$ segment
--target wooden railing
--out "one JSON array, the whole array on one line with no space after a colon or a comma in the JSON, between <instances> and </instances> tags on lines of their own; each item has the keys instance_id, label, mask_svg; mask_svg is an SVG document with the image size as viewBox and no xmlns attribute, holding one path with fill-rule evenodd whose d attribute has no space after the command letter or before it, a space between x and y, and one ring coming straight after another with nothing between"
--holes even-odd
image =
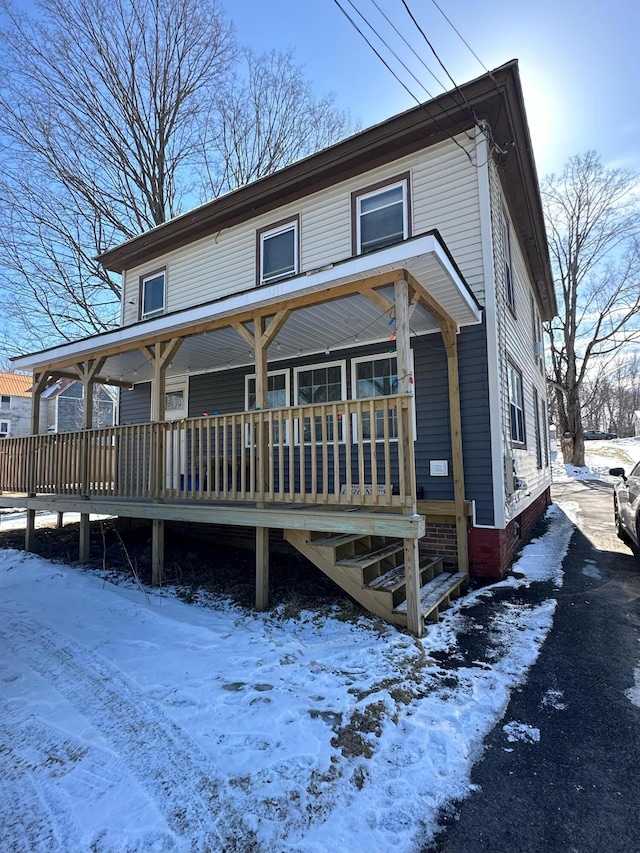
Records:
<instances>
[{"instance_id":1,"label":"wooden railing","mask_svg":"<svg viewBox=\"0 0 640 853\"><path fill-rule=\"evenodd\" d=\"M283 502L341 505L410 506L415 500L415 485L407 475L406 454L413 454L409 396L394 396L257 411L157 423L104 428L79 432L3 439L0 444L0 489L5 492L129 498ZM377 440L371 441L372 428Z\"/></svg>"}]
</instances>

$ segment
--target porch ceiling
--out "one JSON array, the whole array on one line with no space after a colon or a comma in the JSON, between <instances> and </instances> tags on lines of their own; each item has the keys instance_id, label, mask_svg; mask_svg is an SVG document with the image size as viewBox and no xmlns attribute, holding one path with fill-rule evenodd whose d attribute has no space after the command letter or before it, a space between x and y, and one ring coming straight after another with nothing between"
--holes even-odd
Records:
<instances>
[{"instance_id":1,"label":"porch ceiling","mask_svg":"<svg viewBox=\"0 0 640 853\"><path fill-rule=\"evenodd\" d=\"M332 293L338 288L361 282L368 287L373 279L379 282L377 292L393 304L393 287L387 274L405 270L458 327L478 323L481 317L480 309L438 235L427 234L369 255L353 258L268 286L257 288L213 302L13 360L15 368L42 371L65 367L89 358L108 354L100 378L133 383L148 381L153 377L153 368L139 346L184 335L185 339L167 371L168 378L189 373L211 372L254 363L254 355L247 343L230 324L241 317L249 330L253 327L247 316L253 312L269 315L285 307L292 313L269 348L269 364L301 354L332 352L362 343L384 341L394 331L389 321L392 314L361 293ZM438 320L420 303L411 316L411 331L418 336L440 330ZM203 332L209 322L216 328Z\"/></svg>"}]
</instances>

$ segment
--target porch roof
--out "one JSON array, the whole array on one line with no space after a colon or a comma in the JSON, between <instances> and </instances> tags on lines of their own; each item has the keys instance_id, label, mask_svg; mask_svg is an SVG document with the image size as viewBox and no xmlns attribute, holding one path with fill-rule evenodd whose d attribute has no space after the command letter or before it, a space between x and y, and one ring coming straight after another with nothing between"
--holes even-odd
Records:
<instances>
[{"instance_id":1,"label":"porch roof","mask_svg":"<svg viewBox=\"0 0 640 853\"><path fill-rule=\"evenodd\" d=\"M353 346L357 335L360 343L388 339L390 314L360 291L357 285L374 291L392 306L394 278L410 278L428 298L417 305L411 319L412 334L425 334L439 330L438 312L450 319L458 328L481 322L481 309L438 233L432 232L373 253L352 258L270 285L251 289L204 304L13 359L16 368L37 371L60 370L87 359L106 358L99 380L133 383L150 380L154 371L140 348L158 341L181 337L186 338L167 372L167 377L192 372L210 371L253 363L253 354L232 324L241 321L251 326L251 316L270 316L285 308L292 314L271 347L270 361Z\"/></svg>"}]
</instances>

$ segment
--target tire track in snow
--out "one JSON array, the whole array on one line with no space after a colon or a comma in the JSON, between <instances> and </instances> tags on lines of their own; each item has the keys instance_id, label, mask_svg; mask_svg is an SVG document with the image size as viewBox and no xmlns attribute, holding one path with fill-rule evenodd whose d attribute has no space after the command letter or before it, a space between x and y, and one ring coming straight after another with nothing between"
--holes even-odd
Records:
<instances>
[{"instance_id":1,"label":"tire track in snow","mask_svg":"<svg viewBox=\"0 0 640 853\"><path fill-rule=\"evenodd\" d=\"M18 616L1 607L0 640L5 650L28 666L68 701L76 711L83 715L112 747L127 770L145 791L176 836L174 849L193 851L238 851L252 849L252 832L245 826L242 818L225 795L214 767L200 748L190 740L188 733L164 715L160 709L148 703L123 672L103 658L55 631L22 614ZM41 827L39 840L33 837L24 850L50 849L45 841L60 833L47 814L46 823ZM42 821L49 810L35 791L30 796L22 778L18 786L26 797L28 805ZM9 750L0 750L7 773L17 756ZM16 731L3 733L3 742L8 745L16 738ZM16 787L12 786L11 797L15 803ZM34 782L27 765L22 767ZM55 748L59 751L65 747L59 742ZM11 777L3 772L3 778L8 782ZM63 843L74 843L68 836Z\"/></svg>"}]
</instances>

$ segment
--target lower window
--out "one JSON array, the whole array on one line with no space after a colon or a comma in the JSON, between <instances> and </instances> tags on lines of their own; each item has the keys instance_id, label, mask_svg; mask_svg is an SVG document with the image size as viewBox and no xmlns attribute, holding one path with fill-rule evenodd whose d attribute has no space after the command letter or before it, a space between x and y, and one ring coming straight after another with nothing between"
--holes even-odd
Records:
<instances>
[{"instance_id":1,"label":"lower window","mask_svg":"<svg viewBox=\"0 0 640 853\"><path fill-rule=\"evenodd\" d=\"M508 382L510 413L510 432L512 441L517 444L524 445L526 442L523 397L523 385L522 374L514 365L508 364Z\"/></svg>"},{"instance_id":2,"label":"lower window","mask_svg":"<svg viewBox=\"0 0 640 853\"><path fill-rule=\"evenodd\" d=\"M296 405L316 404L338 402L345 399L345 366L343 362L300 368L296 369ZM334 420L331 415L327 415L324 427L327 441L334 442ZM323 425L321 416L315 416L314 421L314 440L322 443L323 435ZM311 417L304 418L302 441L310 444L312 436ZM339 440L343 440L343 435L335 436Z\"/></svg>"},{"instance_id":3,"label":"lower window","mask_svg":"<svg viewBox=\"0 0 640 853\"><path fill-rule=\"evenodd\" d=\"M397 371L397 357L393 355L385 355L352 360L353 384L356 399L365 399L392 395L397 393L398 380ZM381 411L375 411L374 440L384 440L385 432L385 413ZM388 412L388 437L394 439L398 438L397 410L393 409ZM372 436L371 418L370 413L365 411L362 415L362 436L364 440L370 441ZM357 434L357 423L354 421L354 438Z\"/></svg>"}]
</instances>

